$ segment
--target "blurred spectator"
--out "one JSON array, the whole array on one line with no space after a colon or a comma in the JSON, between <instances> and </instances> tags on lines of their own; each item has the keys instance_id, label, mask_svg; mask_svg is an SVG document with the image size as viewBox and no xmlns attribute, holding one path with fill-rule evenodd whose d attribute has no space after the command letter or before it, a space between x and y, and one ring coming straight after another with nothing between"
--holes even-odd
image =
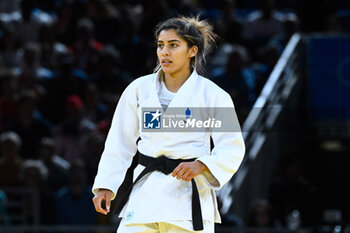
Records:
<instances>
[{"instance_id":1,"label":"blurred spectator","mask_svg":"<svg viewBox=\"0 0 350 233\"><path fill-rule=\"evenodd\" d=\"M69 184L58 191L55 199L57 211L57 224L76 224L80 225L87 224L96 224L97 218L97 214L94 208L91 199L94 197L91 191L91 187L87 183L87 176L84 164L82 160L76 159L71 165L69 172Z\"/></svg>"},{"instance_id":2,"label":"blurred spectator","mask_svg":"<svg viewBox=\"0 0 350 233\"><path fill-rule=\"evenodd\" d=\"M4 12L8 13L13 12L19 9L20 7L20 2L22 1L18 0L3 0L1 1L0 2L0 12Z\"/></svg>"},{"instance_id":3,"label":"blurred spectator","mask_svg":"<svg viewBox=\"0 0 350 233\"><path fill-rule=\"evenodd\" d=\"M88 182L89 184L93 184L94 179L96 174L99 160L104 148L104 144L105 138L103 134L99 132L95 131L96 132L89 133L89 134L86 140L85 145L84 155L83 156L86 163L86 167Z\"/></svg>"},{"instance_id":4,"label":"blurred spectator","mask_svg":"<svg viewBox=\"0 0 350 233\"><path fill-rule=\"evenodd\" d=\"M87 8L86 13L88 18L92 20L95 30L96 40L105 43L113 43L118 36L118 32L120 27L120 18L121 16L117 8L112 5L109 0L87 0L86 7Z\"/></svg>"},{"instance_id":5,"label":"blurred spectator","mask_svg":"<svg viewBox=\"0 0 350 233\"><path fill-rule=\"evenodd\" d=\"M170 9L169 6L168 1L156 0L143 0L142 3L143 10L140 22L140 35L152 40L153 40L153 35L152 33L156 25L163 20L170 17L171 15Z\"/></svg>"},{"instance_id":6,"label":"blurred spectator","mask_svg":"<svg viewBox=\"0 0 350 233\"><path fill-rule=\"evenodd\" d=\"M247 22L245 26L244 25L243 37L247 39L257 40L261 40L265 42L270 38L278 34L282 33L284 29L283 24L284 19L282 14L276 12L274 6L274 0L259 0L259 10L253 12L247 16Z\"/></svg>"},{"instance_id":7,"label":"blurred spectator","mask_svg":"<svg viewBox=\"0 0 350 233\"><path fill-rule=\"evenodd\" d=\"M95 72L91 76L91 80L95 82L97 86L101 93L101 101L109 105L115 104L116 100L116 96L121 95L123 91L126 87L132 80L130 74L122 70L121 69L121 55L118 50L111 46L105 46L99 53L97 68Z\"/></svg>"},{"instance_id":8,"label":"blurred spectator","mask_svg":"<svg viewBox=\"0 0 350 233\"><path fill-rule=\"evenodd\" d=\"M274 228L278 227L278 223L273 210L271 206L266 199L259 199L257 200L255 200L255 201L250 209L249 218L247 224L248 227L263 229Z\"/></svg>"},{"instance_id":9,"label":"blurred spectator","mask_svg":"<svg viewBox=\"0 0 350 233\"><path fill-rule=\"evenodd\" d=\"M277 63L281 53L281 49L282 49L279 44L274 43L270 43L261 47L257 52L257 58L252 66L253 69L257 75L255 88L255 92L257 96L259 96L261 91L270 75L274 68Z\"/></svg>"},{"instance_id":10,"label":"blurred spectator","mask_svg":"<svg viewBox=\"0 0 350 233\"><path fill-rule=\"evenodd\" d=\"M59 42L61 42L67 46L69 46L73 44L75 40L76 36L76 24L79 17L78 10L79 7L77 1L71 0L62 0L57 13L58 19L56 28L57 38Z\"/></svg>"},{"instance_id":11,"label":"blurred spectator","mask_svg":"<svg viewBox=\"0 0 350 233\"><path fill-rule=\"evenodd\" d=\"M337 14L335 13L329 17L327 24L327 32L333 34L345 34L349 32L349 28L350 26L349 21L350 23L350 19L349 15L345 15Z\"/></svg>"},{"instance_id":12,"label":"blurred spectator","mask_svg":"<svg viewBox=\"0 0 350 233\"><path fill-rule=\"evenodd\" d=\"M21 66L20 65L22 54L20 47L20 45L18 39L19 39L17 34L15 25L12 23L7 23L9 24L5 24L3 30L3 34L0 40L0 52L3 63L4 68L7 68L12 69L16 67Z\"/></svg>"},{"instance_id":13,"label":"blurred spectator","mask_svg":"<svg viewBox=\"0 0 350 233\"><path fill-rule=\"evenodd\" d=\"M97 131L103 135L104 137L105 138L106 138L109 131L111 125L111 121L113 113L114 112L110 111L109 114L110 117L107 119L100 121L97 127Z\"/></svg>"},{"instance_id":14,"label":"blurred spectator","mask_svg":"<svg viewBox=\"0 0 350 233\"><path fill-rule=\"evenodd\" d=\"M255 51L265 44L274 36L284 33L284 15L276 11L274 7L274 0L259 0L259 9L249 14L245 23L243 31L243 38L245 39L245 43L248 48L250 54L255 60Z\"/></svg>"},{"instance_id":15,"label":"blurred spectator","mask_svg":"<svg viewBox=\"0 0 350 233\"><path fill-rule=\"evenodd\" d=\"M273 37L269 40L279 44L282 48L285 48L293 34L299 32L299 21L297 17L293 14L289 14L287 15L286 16L283 24L284 26L284 32Z\"/></svg>"},{"instance_id":16,"label":"blurred spectator","mask_svg":"<svg viewBox=\"0 0 350 233\"><path fill-rule=\"evenodd\" d=\"M207 69L211 74L212 75L214 70L217 69L222 70L223 68L227 63L228 58L230 53L232 50L233 44L231 44L223 42L219 44L214 55L208 59ZM215 70L214 74L216 72Z\"/></svg>"},{"instance_id":17,"label":"blurred spectator","mask_svg":"<svg viewBox=\"0 0 350 233\"><path fill-rule=\"evenodd\" d=\"M249 66L249 59L248 54L245 48L239 45L235 45L231 47L231 50L228 54L226 65L213 70L212 74L214 81L222 88L229 93L234 101L235 105L239 110L238 112L239 116L238 116L242 122L249 111L252 105L255 100L255 86L256 76L253 70Z\"/></svg>"},{"instance_id":18,"label":"blurred spectator","mask_svg":"<svg viewBox=\"0 0 350 233\"><path fill-rule=\"evenodd\" d=\"M78 69L74 67L74 57L70 54L63 54L58 57L59 64L59 68L54 72L54 78L49 81L47 89L47 95L41 101L41 110L44 116L48 118L52 122L56 125L62 122L65 115L66 103L68 96L74 94L83 97L87 79L86 74L83 70Z\"/></svg>"},{"instance_id":19,"label":"blurred spectator","mask_svg":"<svg viewBox=\"0 0 350 233\"><path fill-rule=\"evenodd\" d=\"M140 2L142 4L137 6L128 8L126 12L123 13L122 26L119 32L120 37L115 44L116 48L118 48L121 53L122 60L122 69L128 71L134 78L145 74L153 69L156 62L154 36L152 32L157 23L161 20L167 18L172 15L167 1L155 0L148 0Z\"/></svg>"},{"instance_id":20,"label":"blurred spectator","mask_svg":"<svg viewBox=\"0 0 350 233\"><path fill-rule=\"evenodd\" d=\"M98 51L102 49L103 44L99 42L95 39L95 29L93 23L90 19L86 18L80 18L77 23L77 29L76 33L77 37L75 42L72 47L69 47L70 52L74 55L76 67L83 70L88 74L91 74L95 69L98 57L97 58Z\"/></svg>"},{"instance_id":21,"label":"blurred spectator","mask_svg":"<svg viewBox=\"0 0 350 233\"><path fill-rule=\"evenodd\" d=\"M287 217L294 211L299 211L301 218L301 223L305 226L311 226L316 222L321 212L316 189L314 185L307 179L303 176L303 160L296 152L292 153L285 156L281 162L281 167L282 175L271 184L270 189L270 195L269 200L279 219L278 220L285 226L287 226Z\"/></svg>"},{"instance_id":22,"label":"blurred spectator","mask_svg":"<svg viewBox=\"0 0 350 233\"><path fill-rule=\"evenodd\" d=\"M7 202L7 197L5 193L0 189L0 226L8 226L10 225L10 221L9 217L8 217L6 212Z\"/></svg>"},{"instance_id":23,"label":"blurred spectator","mask_svg":"<svg viewBox=\"0 0 350 233\"><path fill-rule=\"evenodd\" d=\"M226 213L222 213L222 208L224 200L220 199L222 198L217 198L218 208L219 209L222 223L221 224L225 227L230 227L238 229L243 229L245 225L243 220L237 215L231 212L232 211L227 211Z\"/></svg>"},{"instance_id":24,"label":"blurred spectator","mask_svg":"<svg viewBox=\"0 0 350 233\"><path fill-rule=\"evenodd\" d=\"M40 27L41 25L37 18L33 17L33 11L36 6L36 0L32 1L22 0L21 3L21 20L19 24L18 33L19 38L22 45L23 45L29 42L37 42L39 34Z\"/></svg>"},{"instance_id":25,"label":"blurred spectator","mask_svg":"<svg viewBox=\"0 0 350 233\"><path fill-rule=\"evenodd\" d=\"M48 174L47 168L43 162L39 160L34 160L30 159L23 162L23 165L21 171L21 176L24 188L29 188L37 191L39 196L37 200L35 195L30 195L26 196L26 212L27 216L28 224L33 224L37 217L35 212L36 208L39 208L39 223L44 225L53 224L55 220L55 213L54 196L52 192L45 188L44 184ZM37 203L38 200L41 203ZM38 206L35 205L38 204Z\"/></svg>"},{"instance_id":26,"label":"blurred spectator","mask_svg":"<svg viewBox=\"0 0 350 233\"><path fill-rule=\"evenodd\" d=\"M129 62L131 61L131 57L129 53L130 53L131 45L136 44L140 42L140 38L138 34L138 27L139 22L136 18L141 17L141 13L137 12L140 11L134 7L130 7L130 9L126 9L122 14L120 26L117 30L118 36L114 42L113 47L109 46L109 48L113 48L120 53L119 57L119 61L123 69L129 70L128 67L130 66ZM123 57L123 59L120 58Z\"/></svg>"},{"instance_id":27,"label":"blurred spectator","mask_svg":"<svg viewBox=\"0 0 350 233\"><path fill-rule=\"evenodd\" d=\"M95 125L89 120L84 118L83 115L84 106L81 98L77 95L70 95L66 101L66 116L62 123L59 127L56 137L56 153L58 154L71 163L77 159L81 159L83 155L87 133L95 129Z\"/></svg>"},{"instance_id":28,"label":"blurred spectator","mask_svg":"<svg viewBox=\"0 0 350 233\"><path fill-rule=\"evenodd\" d=\"M97 87L93 82L90 82L87 86L85 92L84 100L85 104L84 113L85 118L95 124L105 119L107 112L107 106L101 102L100 97L99 89Z\"/></svg>"},{"instance_id":29,"label":"blurred spectator","mask_svg":"<svg viewBox=\"0 0 350 233\"><path fill-rule=\"evenodd\" d=\"M210 6L206 6L202 7L203 2L199 1L179 0L177 1L167 1L167 6L165 6L166 8L170 7L172 15L194 15L197 13L198 13L199 8L203 11L204 11L206 10L214 7ZM208 4L211 5L216 5L214 4ZM151 3L151 1L148 2Z\"/></svg>"},{"instance_id":30,"label":"blurred spectator","mask_svg":"<svg viewBox=\"0 0 350 233\"><path fill-rule=\"evenodd\" d=\"M37 152L38 146L41 139L46 136L52 136L52 131L51 124L46 119L42 117L40 113L36 110L37 96L33 90L23 90L21 94L19 102L19 114L18 118L13 119L5 128L5 129L13 131L17 133L21 138L23 143L21 150L21 155L25 158L37 158L38 153Z\"/></svg>"},{"instance_id":31,"label":"blurred spectator","mask_svg":"<svg viewBox=\"0 0 350 233\"><path fill-rule=\"evenodd\" d=\"M42 66L50 70L56 70L58 67L58 59L59 55L67 52L67 47L63 44L57 41L56 39L55 24L51 23L46 23L48 24L43 24L42 28L41 28L39 37L39 41L41 45L41 61Z\"/></svg>"},{"instance_id":32,"label":"blurred spectator","mask_svg":"<svg viewBox=\"0 0 350 233\"><path fill-rule=\"evenodd\" d=\"M121 55L121 64L122 70L126 70L135 78L148 72L154 68L154 64L156 64L156 56L153 54L156 48L152 37L147 37L141 34L140 29L140 21L135 18L134 15L137 17L142 17L142 14L139 14L137 8L131 8L128 13L123 15L122 26L119 32L119 36L118 40L114 43L116 48L120 51Z\"/></svg>"},{"instance_id":33,"label":"blurred spectator","mask_svg":"<svg viewBox=\"0 0 350 233\"><path fill-rule=\"evenodd\" d=\"M2 70L4 71L0 71L0 132L3 130L4 126L10 122L12 120L18 117L19 113L19 104L18 81L18 77L16 77L13 73L6 70Z\"/></svg>"},{"instance_id":34,"label":"blurred spectator","mask_svg":"<svg viewBox=\"0 0 350 233\"><path fill-rule=\"evenodd\" d=\"M216 23L215 29L217 30L219 35L224 39L225 43L238 43L238 44L242 43L242 42L243 20L235 13L235 0L222 0L218 2L220 2L219 9L222 15L221 17Z\"/></svg>"},{"instance_id":35,"label":"blurred spectator","mask_svg":"<svg viewBox=\"0 0 350 233\"><path fill-rule=\"evenodd\" d=\"M53 78L53 74L52 71L46 68L42 67L40 62L41 58L40 44L36 43L29 43L24 45L23 58L22 56L21 66L15 69L15 74L19 76L20 80L20 89L26 89L30 88L34 90L38 95L44 95L46 91L45 87L49 81L49 80Z\"/></svg>"},{"instance_id":36,"label":"blurred spectator","mask_svg":"<svg viewBox=\"0 0 350 233\"><path fill-rule=\"evenodd\" d=\"M44 163L48 171L47 177L45 183L45 188L49 191L53 193L64 186L68 181L68 171L70 166L69 162L64 159L55 153L55 142L53 138L45 137L41 139L39 149L39 156L40 160Z\"/></svg>"},{"instance_id":37,"label":"blurred spectator","mask_svg":"<svg viewBox=\"0 0 350 233\"><path fill-rule=\"evenodd\" d=\"M22 142L20 138L16 133L12 132L5 132L0 135L0 150L1 154L0 161L0 187L8 187L19 186L21 183L20 176L20 172L22 164L22 159L20 155L19 156L19 151L21 147Z\"/></svg>"}]
</instances>

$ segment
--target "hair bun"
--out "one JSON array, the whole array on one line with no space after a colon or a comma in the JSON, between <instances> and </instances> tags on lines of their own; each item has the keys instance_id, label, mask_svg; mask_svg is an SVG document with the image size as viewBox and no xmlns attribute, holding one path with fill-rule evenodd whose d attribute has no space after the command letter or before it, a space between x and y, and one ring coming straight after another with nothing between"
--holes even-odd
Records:
<instances>
[{"instance_id":1,"label":"hair bun","mask_svg":"<svg viewBox=\"0 0 350 233\"><path fill-rule=\"evenodd\" d=\"M217 36L213 31L213 26L206 20L200 20L200 15L195 16L197 17L186 17L184 16L180 17L180 19L193 26L200 32L203 37L204 43L204 48L205 54L209 53L214 45L215 45L215 41L217 37Z\"/></svg>"}]
</instances>

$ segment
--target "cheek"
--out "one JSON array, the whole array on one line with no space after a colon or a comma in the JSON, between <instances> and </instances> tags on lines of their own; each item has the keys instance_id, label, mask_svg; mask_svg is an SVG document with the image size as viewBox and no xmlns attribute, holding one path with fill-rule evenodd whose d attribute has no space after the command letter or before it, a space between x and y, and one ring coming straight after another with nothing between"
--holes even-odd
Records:
<instances>
[{"instance_id":1,"label":"cheek","mask_svg":"<svg viewBox=\"0 0 350 233\"><path fill-rule=\"evenodd\" d=\"M179 53L177 57L180 62L181 60L181 63L186 63L190 61L189 53L185 50L183 51L180 52L182 53Z\"/></svg>"},{"instance_id":2,"label":"cheek","mask_svg":"<svg viewBox=\"0 0 350 233\"><path fill-rule=\"evenodd\" d=\"M186 50L181 48L181 49L174 50L172 54L173 57L178 59L182 60L186 59L187 55L186 57L187 52Z\"/></svg>"}]
</instances>

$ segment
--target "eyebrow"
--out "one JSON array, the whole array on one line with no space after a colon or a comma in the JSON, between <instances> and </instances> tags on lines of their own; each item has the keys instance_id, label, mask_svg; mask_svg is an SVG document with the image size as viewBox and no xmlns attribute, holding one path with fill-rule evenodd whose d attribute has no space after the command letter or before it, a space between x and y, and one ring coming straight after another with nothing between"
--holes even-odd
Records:
<instances>
[{"instance_id":1,"label":"eyebrow","mask_svg":"<svg viewBox=\"0 0 350 233\"><path fill-rule=\"evenodd\" d=\"M181 44L181 41L176 39L172 39L174 40L169 40L168 43L171 42L180 42ZM157 42L164 42L162 40L158 40Z\"/></svg>"}]
</instances>

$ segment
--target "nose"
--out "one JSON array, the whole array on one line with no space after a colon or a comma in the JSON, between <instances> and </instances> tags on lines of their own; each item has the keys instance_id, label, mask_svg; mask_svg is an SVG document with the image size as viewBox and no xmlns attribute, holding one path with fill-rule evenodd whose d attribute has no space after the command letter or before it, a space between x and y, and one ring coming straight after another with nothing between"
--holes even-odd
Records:
<instances>
[{"instance_id":1,"label":"nose","mask_svg":"<svg viewBox=\"0 0 350 233\"><path fill-rule=\"evenodd\" d=\"M162 48L161 53L163 56L169 56L170 51L169 50L168 46L166 45Z\"/></svg>"}]
</instances>

